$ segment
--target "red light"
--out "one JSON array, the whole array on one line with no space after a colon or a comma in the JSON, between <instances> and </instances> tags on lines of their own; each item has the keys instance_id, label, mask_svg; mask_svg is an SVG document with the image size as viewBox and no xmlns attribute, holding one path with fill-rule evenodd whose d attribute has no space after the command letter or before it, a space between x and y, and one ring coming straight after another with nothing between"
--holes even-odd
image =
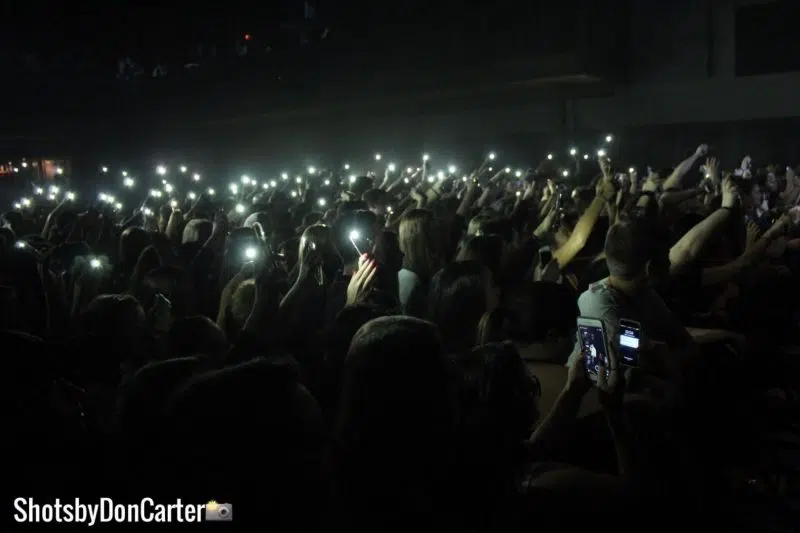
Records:
<instances>
[{"instance_id":1,"label":"red light","mask_svg":"<svg viewBox=\"0 0 800 533\"><path fill-rule=\"evenodd\" d=\"M251 40L251 35L248 33L244 35L244 40L248 41Z\"/></svg>"}]
</instances>

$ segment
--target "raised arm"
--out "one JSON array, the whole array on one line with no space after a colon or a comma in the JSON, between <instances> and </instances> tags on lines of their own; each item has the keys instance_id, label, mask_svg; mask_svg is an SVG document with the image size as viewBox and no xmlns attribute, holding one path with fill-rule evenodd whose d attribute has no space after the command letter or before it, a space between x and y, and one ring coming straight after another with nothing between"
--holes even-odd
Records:
<instances>
[{"instance_id":1,"label":"raised arm","mask_svg":"<svg viewBox=\"0 0 800 533\"><path fill-rule=\"evenodd\" d=\"M698 257L704 246L715 233L730 217L735 204L737 190L732 180L728 178L723 182L722 191L722 206L691 229L671 248L669 254L671 275L677 274Z\"/></svg>"},{"instance_id":2,"label":"raised arm","mask_svg":"<svg viewBox=\"0 0 800 533\"><path fill-rule=\"evenodd\" d=\"M663 185L663 190L668 190L674 188L680 188L682 180L689 171L699 159L706 156L708 152L708 146L704 144L698 147L693 155L683 161L677 166L669 177L665 181Z\"/></svg>"}]
</instances>

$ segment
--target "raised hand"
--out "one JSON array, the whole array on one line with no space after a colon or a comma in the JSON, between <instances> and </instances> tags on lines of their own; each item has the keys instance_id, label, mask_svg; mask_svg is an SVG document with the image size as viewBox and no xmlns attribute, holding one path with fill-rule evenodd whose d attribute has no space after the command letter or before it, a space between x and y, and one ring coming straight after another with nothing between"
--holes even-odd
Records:
<instances>
[{"instance_id":1,"label":"raised hand","mask_svg":"<svg viewBox=\"0 0 800 533\"><path fill-rule=\"evenodd\" d=\"M721 207L730 209L734 207L739 194L738 186L735 183L729 176L722 183L721 191L722 195L722 200Z\"/></svg>"},{"instance_id":2,"label":"raised hand","mask_svg":"<svg viewBox=\"0 0 800 533\"><path fill-rule=\"evenodd\" d=\"M708 154L709 148L710 147L706 144L701 144L701 145L697 147L695 154L698 157L704 157Z\"/></svg>"},{"instance_id":3,"label":"raised hand","mask_svg":"<svg viewBox=\"0 0 800 533\"><path fill-rule=\"evenodd\" d=\"M357 271L353 273L347 291L347 305L354 305L364 301L366 297L372 289L374 278L378 268L375 261L364 254L359 260L359 266Z\"/></svg>"}]
</instances>

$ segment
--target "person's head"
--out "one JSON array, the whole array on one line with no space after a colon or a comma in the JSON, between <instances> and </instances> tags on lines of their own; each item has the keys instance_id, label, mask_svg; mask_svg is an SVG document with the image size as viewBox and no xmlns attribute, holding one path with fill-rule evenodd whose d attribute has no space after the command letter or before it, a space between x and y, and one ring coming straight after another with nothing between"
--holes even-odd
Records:
<instances>
[{"instance_id":1,"label":"person's head","mask_svg":"<svg viewBox=\"0 0 800 533\"><path fill-rule=\"evenodd\" d=\"M511 340L520 345L537 345L541 353L551 360L566 361L573 350L579 312L576 292L568 285L549 282L535 282L519 287L507 301L503 308L488 313L481 319L479 341L483 343Z\"/></svg>"},{"instance_id":2,"label":"person's head","mask_svg":"<svg viewBox=\"0 0 800 533\"><path fill-rule=\"evenodd\" d=\"M388 201L388 197L385 190L373 188L364 192L361 198L367 204L370 211L379 216L384 215Z\"/></svg>"},{"instance_id":3,"label":"person's head","mask_svg":"<svg viewBox=\"0 0 800 533\"><path fill-rule=\"evenodd\" d=\"M481 235L468 237L462 246L456 258L457 261L476 261L481 263L487 267L491 272L495 281L499 279L500 270L505 248L503 240L500 235Z\"/></svg>"},{"instance_id":4,"label":"person's head","mask_svg":"<svg viewBox=\"0 0 800 533\"><path fill-rule=\"evenodd\" d=\"M485 344L459 355L457 361L462 373L462 383L459 396L459 406L465 437L480 448L481 457L476 457L475 461L497 467L497 454L509 458L508 453L517 448L529 437L538 417L537 402L540 392L540 385L529 373L519 353L511 342Z\"/></svg>"},{"instance_id":5,"label":"person's head","mask_svg":"<svg viewBox=\"0 0 800 533\"><path fill-rule=\"evenodd\" d=\"M331 227L323 224L314 224L305 229L299 242L298 253L298 263L303 263L308 253L312 250L318 251L322 256L324 268L327 274L334 272L339 268L340 262L333 244Z\"/></svg>"},{"instance_id":6,"label":"person's head","mask_svg":"<svg viewBox=\"0 0 800 533\"><path fill-rule=\"evenodd\" d=\"M106 294L95 297L79 316L77 321L79 334L97 337L108 343L108 351L118 357L120 363L127 359L140 357L145 354L139 353L145 333L145 311L136 298L126 295L116 295Z\"/></svg>"},{"instance_id":7,"label":"person's head","mask_svg":"<svg viewBox=\"0 0 800 533\"><path fill-rule=\"evenodd\" d=\"M204 219L193 219L187 222L183 230L182 239L182 243L205 243L211 235L213 225L211 221Z\"/></svg>"},{"instance_id":8,"label":"person's head","mask_svg":"<svg viewBox=\"0 0 800 533\"><path fill-rule=\"evenodd\" d=\"M450 263L434 275L430 283L428 298L428 318L438 326L446 348L450 353L470 349L476 345L478 325L482 315L497 306L497 297L494 290L489 269L480 263L472 261Z\"/></svg>"},{"instance_id":9,"label":"person's head","mask_svg":"<svg viewBox=\"0 0 800 533\"><path fill-rule=\"evenodd\" d=\"M370 252L374 243L375 235L377 231L375 214L367 210L358 210L342 214L338 217L333 227L334 244L344 266L355 266L361 254Z\"/></svg>"},{"instance_id":10,"label":"person's head","mask_svg":"<svg viewBox=\"0 0 800 533\"><path fill-rule=\"evenodd\" d=\"M191 357L199 354L204 355L215 361L222 361L229 347L225 334L213 321L202 315L179 318L172 324L167 335L167 345L170 357L176 358L185 357Z\"/></svg>"},{"instance_id":11,"label":"person's head","mask_svg":"<svg viewBox=\"0 0 800 533\"><path fill-rule=\"evenodd\" d=\"M776 174L772 172L768 173L765 179L765 190L770 193L774 193L778 192L779 188L779 180Z\"/></svg>"},{"instance_id":12,"label":"person's head","mask_svg":"<svg viewBox=\"0 0 800 533\"><path fill-rule=\"evenodd\" d=\"M406 214L400 222L398 233L398 240L400 249L403 254L404 268L413 272L425 282L429 281L434 274L445 264L442 252L443 239L437 228L437 224L433 212L425 209L415 209Z\"/></svg>"},{"instance_id":13,"label":"person's head","mask_svg":"<svg viewBox=\"0 0 800 533\"><path fill-rule=\"evenodd\" d=\"M136 289L144 279L147 273L159 267L163 266L162 260L155 246L149 244L141 253L134 268L131 278L131 285Z\"/></svg>"},{"instance_id":14,"label":"person's head","mask_svg":"<svg viewBox=\"0 0 800 533\"><path fill-rule=\"evenodd\" d=\"M150 271L144 278L139 295L142 304L147 310L152 307L155 295L159 293L165 296L172 303L172 317L179 317L194 314L193 309L195 301L194 286L190 273L182 268L171 266L163 266Z\"/></svg>"},{"instance_id":15,"label":"person's head","mask_svg":"<svg viewBox=\"0 0 800 533\"><path fill-rule=\"evenodd\" d=\"M654 235L649 225L636 218L616 223L609 228L606 238L604 249L610 276L618 280L636 284L647 281L648 276L656 277L661 276L665 261L669 261L664 252L664 243L657 242L660 236Z\"/></svg>"},{"instance_id":16,"label":"person's head","mask_svg":"<svg viewBox=\"0 0 800 533\"><path fill-rule=\"evenodd\" d=\"M743 208L748 211L752 210L760 206L763 200L763 193L762 188L756 179L752 178L750 179L743 179L738 181L741 194L742 204Z\"/></svg>"},{"instance_id":17,"label":"person's head","mask_svg":"<svg viewBox=\"0 0 800 533\"><path fill-rule=\"evenodd\" d=\"M149 235L144 229L136 227L131 227L124 230L120 236L119 249L119 255L120 263L123 269L132 269L135 265L142 251L150 244L151 240Z\"/></svg>"},{"instance_id":18,"label":"person's head","mask_svg":"<svg viewBox=\"0 0 800 533\"><path fill-rule=\"evenodd\" d=\"M434 324L406 316L380 317L367 323L355 333L346 358L337 439L340 448L355 460L370 463L377 461L385 465L386 456L393 456L392 462L411 462L407 466L415 468L434 467L446 450L454 422L454 401L450 370L438 332Z\"/></svg>"}]
</instances>

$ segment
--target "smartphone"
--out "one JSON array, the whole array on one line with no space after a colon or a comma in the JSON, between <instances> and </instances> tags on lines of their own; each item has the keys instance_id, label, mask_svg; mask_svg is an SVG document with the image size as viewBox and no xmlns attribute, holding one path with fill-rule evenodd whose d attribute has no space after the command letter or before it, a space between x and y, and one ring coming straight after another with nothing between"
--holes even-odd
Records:
<instances>
[{"instance_id":1,"label":"smartphone","mask_svg":"<svg viewBox=\"0 0 800 533\"><path fill-rule=\"evenodd\" d=\"M544 246L539 249L539 264L540 268L544 268L553 260L552 250L550 246Z\"/></svg>"},{"instance_id":2,"label":"smartphone","mask_svg":"<svg viewBox=\"0 0 800 533\"><path fill-rule=\"evenodd\" d=\"M596 381L601 365L606 369L606 375L610 374L610 360L608 355L605 330L601 320L593 318L578 317L578 334L584 362L584 369L590 380Z\"/></svg>"},{"instance_id":3,"label":"smartphone","mask_svg":"<svg viewBox=\"0 0 800 533\"><path fill-rule=\"evenodd\" d=\"M620 319L619 326L619 349L620 363L626 366L633 367L639 367L640 342L641 336L641 325L637 321L626 319Z\"/></svg>"}]
</instances>

